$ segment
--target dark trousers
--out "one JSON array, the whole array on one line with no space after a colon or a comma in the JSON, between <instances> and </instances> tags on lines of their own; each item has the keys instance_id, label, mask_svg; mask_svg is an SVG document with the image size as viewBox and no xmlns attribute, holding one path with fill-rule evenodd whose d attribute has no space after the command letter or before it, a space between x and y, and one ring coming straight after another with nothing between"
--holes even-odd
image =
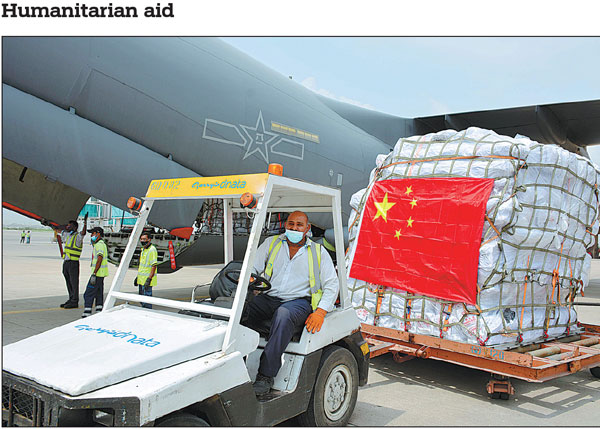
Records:
<instances>
[{"instance_id":1,"label":"dark trousers","mask_svg":"<svg viewBox=\"0 0 600 429\"><path fill-rule=\"evenodd\" d=\"M63 274L65 278L69 297L68 301L75 304L78 304L79 298L79 261L65 260L63 264Z\"/></svg>"},{"instance_id":2,"label":"dark trousers","mask_svg":"<svg viewBox=\"0 0 600 429\"><path fill-rule=\"evenodd\" d=\"M138 289L139 295L149 296L152 297L152 286L145 287L144 285L138 285L139 291ZM150 304L145 303L141 303L142 308L147 308L152 309L152 305Z\"/></svg>"},{"instance_id":3,"label":"dark trousers","mask_svg":"<svg viewBox=\"0 0 600 429\"><path fill-rule=\"evenodd\" d=\"M247 304L244 315L245 325L253 329L253 323L271 319L271 327L267 343L260 359L259 373L265 376L272 377L276 376L281 366L281 357L296 331L303 326L307 318L312 311L310 298L301 298L286 302L283 302L277 298L264 294L260 294Z\"/></svg>"},{"instance_id":4,"label":"dark trousers","mask_svg":"<svg viewBox=\"0 0 600 429\"><path fill-rule=\"evenodd\" d=\"M84 295L84 308L93 308L94 300L96 301L96 306L100 306L103 305L103 289L104 281L105 277L96 277L96 281L95 285L92 285L88 282Z\"/></svg>"}]
</instances>

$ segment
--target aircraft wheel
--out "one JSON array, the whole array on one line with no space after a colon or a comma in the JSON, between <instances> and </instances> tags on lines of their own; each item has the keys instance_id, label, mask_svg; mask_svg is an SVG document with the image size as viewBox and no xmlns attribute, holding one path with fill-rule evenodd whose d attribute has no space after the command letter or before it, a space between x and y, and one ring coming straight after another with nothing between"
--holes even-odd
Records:
<instances>
[{"instance_id":1,"label":"aircraft wheel","mask_svg":"<svg viewBox=\"0 0 600 429\"><path fill-rule=\"evenodd\" d=\"M354 410L358 392L358 366L352 353L343 347L335 346L330 346L323 351L317 377L308 408L304 413L298 416L298 422L304 426L346 426Z\"/></svg>"},{"instance_id":2,"label":"aircraft wheel","mask_svg":"<svg viewBox=\"0 0 600 429\"><path fill-rule=\"evenodd\" d=\"M593 376L597 378L600 378L600 367L593 367L595 368L590 368L590 371Z\"/></svg>"},{"instance_id":3,"label":"aircraft wheel","mask_svg":"<svg viewBox=\"0 0 600 429\"><path fill-rule=\"evenodd\" d=\"M209 425L205 420L199 417L189 413L177 413L166 416L158 421L154 426L167 427L208 427Z\"/></svg>"}]
</instances>

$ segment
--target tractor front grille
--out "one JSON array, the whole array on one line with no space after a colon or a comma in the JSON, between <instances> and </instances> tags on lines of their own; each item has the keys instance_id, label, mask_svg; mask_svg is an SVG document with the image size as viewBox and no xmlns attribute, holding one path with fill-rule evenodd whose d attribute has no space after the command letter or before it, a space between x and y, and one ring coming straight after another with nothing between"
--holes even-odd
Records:
<instances>
[{"instance_id":1,"label":"tractor front grille","mask_svg":"<svg viewBox=\"0 0 600 429\"><path fill-rule=\"evenodd\" d=\"M2 385L2 418L8 426L18 425L21 426L41 426L44 420L44 404L43 400L28 393L16 389L10 385Z\"/></svg>"}]
</instances>

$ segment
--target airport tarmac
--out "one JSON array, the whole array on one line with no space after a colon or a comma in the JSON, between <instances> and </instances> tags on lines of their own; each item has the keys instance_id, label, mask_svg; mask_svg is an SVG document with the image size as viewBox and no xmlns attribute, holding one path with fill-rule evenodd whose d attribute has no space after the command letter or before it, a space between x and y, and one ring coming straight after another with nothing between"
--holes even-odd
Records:
<instances>
[{"instance_id":1,"label":"airport tarmac","mask_svg":"<svg viewBox=\"0 0 600 429\"><path fill-rule=\"evenodd\" d=\"M349 424L356 426L597 426L600 419L600 381L585 370L569 376L542 383L530 383L514 379L513 383L516 393L507 401L489 399L484 388L490 376L485 372L434 360L416 359L397 364L389 354L372 359L368 385L360 388L357 405ZM31 244L19 244L20 232L4 230L2 239L2 344L5 345L78 319L81 315L83 302L80 297L80 308L64 310L58 306L66 300L66 287L61 271L62 263L56 243L51 243L52 232L48 231L32 231ZM159 276L155 296L189 300L193 286L208 283L222 266L215 265L206 267L186 267L173 274ZM579 301L600 303L600 261L594 259L585 298L579 297ZM84 290L90 271L91 247L87 236L81 258L80 293ZM600 324L600 307L578 307L579 320L585 323ZM136 270L128 270L125 291L136 292L132 284ZM116 267L109 265L109 276L105 284L105 293L110 286ZM208 294L206 288L200 290L200 294Z\"/></svg>"}]
</instances>

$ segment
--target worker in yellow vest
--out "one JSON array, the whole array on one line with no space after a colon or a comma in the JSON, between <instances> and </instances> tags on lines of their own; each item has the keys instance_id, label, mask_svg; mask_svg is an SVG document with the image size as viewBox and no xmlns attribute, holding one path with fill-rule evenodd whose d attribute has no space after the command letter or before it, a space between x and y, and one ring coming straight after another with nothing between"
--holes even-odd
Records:
<instances>
[{"instance_id":1,"label":"worker in yellow vest","mask_svg":"<svg viewBox=\"0 0 600 429\"><path fill-rule=\"evenodd\" d=\"M94 227L88 231L92 234L91 241L93 246L91 267L92 265L92 273L88 282L84 296L84 311L82 315L83 319L91 315L94 302L96 302L95 310L98 312L103 310L104 279L108 276L108 250L106 244L103 239L104 233L102 227Z\"/></svg>"},{"instance_id":2,"label":"worker in yellow vest","mask_svg":"<svg viewBox=\"0 0 600 429\"><path fill-rule=\"evenodd\" d=\"M62 270L63 275L66 281L66 285L69 297L67 301L59 306L63 309L78 308L79 294L79 271L80 273L79 259L81 255L83 244L83 239L86 234L88 214L84 218L84 223L82 231L78 233L78 223L74 220L70 220L68 224L59 226L55 229L61 230L61 240L63 244L63 254L62 256L64 260Z\"/></svg>"},{"instance_id":3,"label":"worker in yellow vest","mask_svg":"<svg viewBox=\"0 0 600 429\"><path fill-rule=\"evenodd\" d=\"M254 264L254 271L269 280L272 286L270 290L253 297L244 310L244 323L251 329L258 321L271 320L269 339L260 358L260 363L256 380L253 385L255 395L261 395L268 393L273 385L273 381L281 366L281 356L295 333L305 325L307 330L312 333L320 331L326 314L333 309L338 294L339 284L335 268L329 255L324 247L312 241L307 236L311 228L307 215L299 210L291 213L285 223L286 233L266 239L258 249Z\"/></svg>"},{"instance_id":4,"label":"worker in yellow vest","mask_svg":"<svg viewBox=\"0 0 600 429\"><path fill-rule=\"evenodd\" d=\"M142 247L139 262L138 274L133 284L138 286L138 291L139 295L152 296L152 288L157 285L157 278L158 254L155 246L151 242L151 238L150 234L143 232L140 238L140 243ZM142 307L147 308L152 308L151 304L142 303Z\"/></svg>"}]
</instances>

